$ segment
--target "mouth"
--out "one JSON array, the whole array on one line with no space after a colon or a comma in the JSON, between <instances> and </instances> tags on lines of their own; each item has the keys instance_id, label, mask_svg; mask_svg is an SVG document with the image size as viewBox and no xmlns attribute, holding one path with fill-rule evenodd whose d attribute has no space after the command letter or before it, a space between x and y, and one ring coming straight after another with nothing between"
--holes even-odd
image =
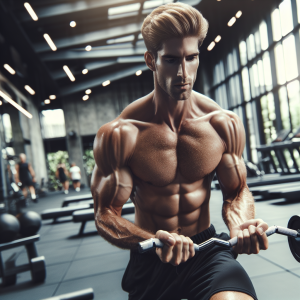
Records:
<instances>
[{"instance_id":1,"label":"mouth","mask_svg":"<svg viewBox=\"0 0 300 300\"><path fill-rule=\"evenodd\" d=\"M182 84L176 84L175 87L181 90L187 89L189 85L189 83L184 83Z\"/></svg>"}]
</instances>

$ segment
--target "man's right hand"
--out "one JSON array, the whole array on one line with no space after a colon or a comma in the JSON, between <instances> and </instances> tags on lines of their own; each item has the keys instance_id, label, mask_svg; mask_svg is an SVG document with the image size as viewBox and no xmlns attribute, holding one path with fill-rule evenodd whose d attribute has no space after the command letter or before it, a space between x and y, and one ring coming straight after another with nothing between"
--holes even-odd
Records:
<instances>
[{"instance_id":1,"label":"man's right hand","mask_svg":"<svg viewBox=\"0 0 300 300\"><path fill-rule=\"evenodd\" d=\"M167 231L160 230L156 232L155 237L161 240L164 244L164 248L156 248L156 253L160 259L164 263L169 263L173 265L173 266L177 266L181 263L185 262L189 259L193 257L195 253L193 242L190 238L185 236L167 232Z\"/></svg>"}]
</instances>

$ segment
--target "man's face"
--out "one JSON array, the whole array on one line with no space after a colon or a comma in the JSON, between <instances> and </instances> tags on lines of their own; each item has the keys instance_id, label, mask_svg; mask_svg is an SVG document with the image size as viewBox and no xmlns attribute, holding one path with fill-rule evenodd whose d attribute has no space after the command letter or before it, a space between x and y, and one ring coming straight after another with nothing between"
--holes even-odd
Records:
<instances>
[{"instance_id":1,"label":"man's face","mask_svg":"<svg viewBox=\"0 0 300 300\"><path fill-rule=\"evenodd\" d=\"M174 38L167 40L163 43L162 49L157 52L156 68L155 72L158 84L169 96L175 100L185 100L189 98L195 81L199 64L198 37L186 37L184 38Z\"/></svg>"}]
</instances>

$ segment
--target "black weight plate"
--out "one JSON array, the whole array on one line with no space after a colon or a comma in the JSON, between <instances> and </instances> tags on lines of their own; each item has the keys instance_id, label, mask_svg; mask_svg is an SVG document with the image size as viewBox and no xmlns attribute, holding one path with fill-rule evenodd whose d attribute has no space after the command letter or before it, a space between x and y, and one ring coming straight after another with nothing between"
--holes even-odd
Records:
<instances>
[{"instance_id":1,"label":"black weight plate","mask_svg":"<svg viewBox=\"0 0 300 300\"><path fill-rule=\"evenodd\" d=\"M46 275L46 270L45 259L43 256L39 256L41 257L38 257L31 259L31 273L33 282L37 283L41 283L45 281Z\"/></svg>"},{"instance_id":2,"label":"black weight plate","mask_svg":"<svg viewBox=\"0 0 300 300\"><path fill-rule=\"evenodd\" d=\"M296 238L288 237L288 241L290 249L295 259L299 262L300 262L300 238ZM296 215L295 215L293 216L292 216L288 223L288 228L295 230L296 230L300 229L300 216Z\"/></svg>"}]
</instances>

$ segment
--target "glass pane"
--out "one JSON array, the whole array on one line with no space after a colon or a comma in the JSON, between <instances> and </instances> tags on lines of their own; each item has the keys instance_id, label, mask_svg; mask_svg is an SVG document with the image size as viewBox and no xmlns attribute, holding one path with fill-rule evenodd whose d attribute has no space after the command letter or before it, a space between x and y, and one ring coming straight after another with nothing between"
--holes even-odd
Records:
<instances>
[{"instance_id":1,"label":"glass pane","mask_svg":"<svg viewBox=\"0 0 300 300\"><path fill-rule=\"evenodd\" d=\"M221 81L225 80L225 74L223 61L220 61L219 65L220 75L220 80L221 78L220 82Z\"/></svg>"},{"instance_id":2,"label":"glass pane","mask_svg":"<svg viewBox=\"0 0 300 300\"><path fill-rule=\"evenodd\" d=\"M273 40L275 41L279 41L282 37L280 20L280 16L279 9L276 9L272 12L271 17L272 22Z\"/></svg>"},{"instance_id":3,"label":"glass pane","mask_svg":"<svg viewBox=\"0 0 300 300\"><path fill-rule=\"evenodd\" d=\"M256 147L256 138L254 126L253 116L252 112L252 108L251 103L247 103L246 106L246 114L249 132L250 149L251 149L252 162L257 163L258 161Z\"/></svg>"},{"instance_id":4,"label":"glass pane","mask_svg":"<svg viewBox=\"0 0 300 300\"><path fill-rule=\"evenodd\" d=\"M289 107L287 94L286 87L284 86L280 88L278 92L279 98L280 107L280 111L283 128L284 129L290 129L290 124Z\"/></svg>"},{"instance_id":5,"label":"glass pane","mask_svg":"<svg viewBox=\"0 0 300 300\"><path fill-rule=\"evenodd\" d=\"M240 57L241 65L244 66L247 64L247 50L246 43L247 42L244 41L240 42L239 47Z\"/></svg>"},{"instance_id":6,"label":"glass pane","mask_svg":"<svg viewBox=\"0 0 300 300\"><path fill-rule=\"evenodd\" d=\"M287 81L289 81L297 77L298 75L297 58L296 54L295 41L294 35L290 35L285 39L283 41L283 49L285 66L286 76Z\"/></svg>"},{"instance_id":7,"label":"glass pane","mask_svg":"<svg viewBox=\"0 0 300 300\"><path fill-rule=\"evenodd\" d=\"M260 99L261 107L261 112L262 116L264 133L265 137L265 140L268 145L270 143L277 137L275 124L276 117L275 110L274 98L272 93L270 93L266 96L264 96Z\"/></svg>"},{"instance_id":8,"label":"glass pane","mask_svg":"<svg viewBox=\"0 0 300 300\"><path fill-rule=\"evenodd\" d=\"M261 46L262 50L266 50L269 46L268 38L267 25L265 21L264 21L260 24L259 28L260 36Z\"/></svg>"},{"instance_id":9,"label":"glass pane","mask_svg":"<svg viewBox=\"0 0 300 300\"><path fill-rule=\"evenodd\" d=\"M300 0L296 0L297 5L297 9L298 23L300 23Z\"/></svg>"},{"instance_id":10,"label":"glass pane","mask_svg":"<svg viewBox=\"0 0 300 300\"><path fill-rule=\"evenodd\" d=\"M255 40L256 52L258 55L261 51L260 35L259 30L255 32Z\"/></svg>"},{"instance_id":11,"label":"glass pane","mask_svg":"<svg viewBox=\"0 0 300 300\"><path fill-rule=\"evenodd\" d=\"M265 91L265 84L264 77L263 64L262 60L260 60L257 62L258 70L258 75L260 86L260 93L264 93Z\"/></svg>"},{"instance_id":12,"label":"glass pane","mask_svg":"<svg viewBox=\"0 0 300 300\"><path fill-rule=\"evenodd\" d=\"M234 79L232 76L229 81L230 98L231 100L231 107L236 106L237 103L236 98L237 98L236 95L235 84Z\"/></svg>"},{"instance_id":13,"label":"glass pane","mask_svg":"<svg viewBox=\"0 0 300 300\"><path fill-rule=\"evenodd\" d=\"M226 86L224 83L221 87L222 98L223 100L223 105L224 109L228 109L228 105L227 94Z\"/></svg>"},{"instance_id":14,"label":"glass pane","mask_svg":"<svg viewBox=\"0 0 300 300\"><path fill-rule=\"evenodd\" d=\"M251 98L250 88L249 79L249 73L247 68L246 67L242 69L242 81L243 85L244 97L245 101L249 101Z\"/></svg>"},{"instance_id":15,"label":"glass pane","mask_svg":"<svg viewBox=\"0 0 300 300\"><path fill-rule=\"evenodd\" d=\"M291 0L284 0L279 6L281 22L282 37L288 34L293 28L293 18L292 13Z\"/></svg>"},{"instance_id":16,"label":"glass pane","mask_svg":"<svg viewBox=\"0 0 300 300\"><path fill-rule=\"evenodd\" d=\"M242 102L241 99L242 101L241 97L241 93L240 84L239 75L237 75L234 77L236 89L236 103L239 104Z\"/></svg>"},{"instance_id":17,"label":"glass pane","mask_svg":"<svg viewBox=\"0 0 300 300\"><path fill-rule=\"evenodd\" d=\"M12 127L11 122L10 115L6 113L4 114L3 114L2 118L4 130L5 141L6 143L10 143L13 137Z\"/></svg>"},{"instance_id":18,"label":"glass pane","mask_svg":"<svg viewBox=\"0 0 300 300\"><path fill-rule=\"evenodd\" d=\"M233 63L232 55L230 52L227 57L227 69L228 75L230 75L234 72Z\"/></svg>"},{"instance_id":19,"label":"glass pane","mask_svg":"<svg viewBox=\"0 0 300 300\"><path fill-rule=\"evenodd\" d=\"M64 113L62 109L56 109L54 110L43 110L41 113L41 121L43 137L46 138L50 138L61 137L66 136Z\"/></svg>"},{"instance_id":20,"label":"glass pane","mask_svg":"<svg viewBox=\"0 0 300 300\"><path fill-rule=\"evenodd\" d=\"M277 83L280 85L285 83L286 82L285 73L285 69L283 52L283 48L280 42L275 47L274 51L275 55L276 72L277 78Z\"/></svg>"},{"instance_id":21,"label":"glass pane","mask_svg":"<svg viewBox=\"0 0 300 300\"><path fill-rule=\"evenodd\" d=\"M233 67L234 72L238 71L238 65L237 52L235 48L232 53Z\"/></svg>"},{"instance_id":22,"label":"glass pane","mask_svg":"<svg viewBox=\"0 0 300 300\"><path fill-rule=\"evenodd\" d=\"M292 127L293 131L297 129L300 125L300 107L299 82L300 81L296 80L287 85L287 89L288 93L290 110L291 119Z\"/></svg>"},{"instance_id":23,"label":"glass pane","mask_svg":"<svg viewBox=\"0 0 300 300\"><path fill-rule=\"evenodd\" d=\"M214 85L218 84L219 82L219 76L218 71L219 73L218 67L218 63L216 66L215 64L213 76Z\"/></svg>"},{"instance_id":24,"label":"glass pane","mask_svg":"<svg viewBox=\"0 0 300 300\"><path fill-rule=\"evenodd\" d=\"M270 61L270 57L268 52L265 52L263 56L263 61L264 75L266 90L269 91L272 89L273 85L272 81L271 66Z\"/></svg>"},{"instance_id":25,"label":"glass pane","mask_svg":"<svg viewBox=\"0 0 300 300\"><path fill-rule=\"evenodd\" d=\"M255 57L256 54L255 49L255 43L254 36L252 33L247 39L247 44L248 56L248 60L250 60Z\"/></svg>"}]
</instances>

